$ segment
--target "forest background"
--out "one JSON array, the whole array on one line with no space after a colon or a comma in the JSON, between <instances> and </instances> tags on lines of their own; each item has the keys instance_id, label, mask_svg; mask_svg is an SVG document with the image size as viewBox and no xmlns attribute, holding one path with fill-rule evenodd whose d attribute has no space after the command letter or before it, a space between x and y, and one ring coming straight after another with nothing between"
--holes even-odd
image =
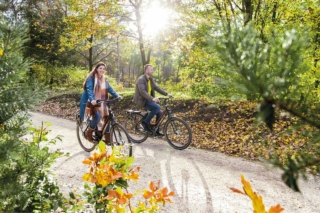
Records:
<instances>
[{"instance_id":1,"label":"forest background","mask_svg":"<svg viewBox=\"0 0 320 213\"><path fill-rule=\"evenodd\" d=\"M320 169L319 122L320 110L319 100L320 14L319 1L313 0L290 1L286 0L118 0L34 0L30 1L18 0L1 0L1 29L0 54L2 66L0 73L2 77L1 96L1 117L0 124L6 123L17 112L31 107L30 99L35 100L34 94L39 93L38 99L48 97L47 102L58 99L59 110L66 108L69 113L76 110L69 105L61 102L62 97L80 97L83 80L98 61L104 61L107 66L107 76L115 90L124 96L129 104L132 97L135 81L143 72L143 65L151 63L154 67L154 78L159 85L174 94L177 100L173 106L178 115L190 122L194 135L193 147L203 148L252 159L268 159L284 170L283 179L292 189L299 190L295 180L307 172L319 175ZM29 96L21 92L19 97L25 98L25 105L7 100L13 94L4 92L11 86L5 85L12 82L16 85L27 85L34 93ZM19 78L6 79L15 70L19 73ZM12 50L22 55L6 58ZM11 105L15 110L12 114L5 112ZM14 33L19 34L13 42L9 39ZM267 126L257 124L256 117ZM52 105L48 111L55 111ZM8 65L9 58L13 66ZM19 45L13 46L14 41Z\"/></svg>"}]
</instances>

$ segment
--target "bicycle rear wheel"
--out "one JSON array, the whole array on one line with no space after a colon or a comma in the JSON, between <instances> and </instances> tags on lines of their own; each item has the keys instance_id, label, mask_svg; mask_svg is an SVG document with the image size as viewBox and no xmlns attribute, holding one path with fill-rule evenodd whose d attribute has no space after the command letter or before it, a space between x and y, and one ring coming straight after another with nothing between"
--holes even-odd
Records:
<instances>
[{"instance_id":1,"label":"bicycle rear wheel","mask_svg":"<svg viewBox=\"0 0 320 213\"><path fill-rule=\"evenodd\" d=\"M80 123L77 122L76 132L78 141L80 145L83 149L83 150L87 152L91 152L95 147L97 143L95 142L91 142L87 140L85 135L88 128L89 128L90 122L87 116L86 116L84 120Z\"/></svg>"},{"instance_id":2,"label":"bicycle rear wheel","mask_svg":"<svg viewBox=\"0 0 320 213\"><path fill-rule=\"evenodd\" d=\"M143 127L142 127L141 123L143 119L143 115L142 114L134 113L133 114L129 114L127 117L124 125L128 133L130 138L133 143L141 143L145 141L148 137L148 132L144 131Z\"/></svg>"},{"instance_id":3,"label":"bicycle rear wheel","mask_svg":"<svg viewBox=\"0 0 320 213\"><path fill-rule=\"evenodd\" d=\"M166 137L167 142L174 148L178 150L182 150L185 149L191 144L192 140L192 133L190 128L186 122L180 118L175 117L171 117L165 124L164 129L164 133Z\"/></svg>"},{"instance_id":4,"label":"bicycle rear wheel","mask_svg":"<svg viewBox=\"0 0 320 213\"><path fill-rule=\"evenodd\" d=\"M120 153L128 156L132 156L132 144L127 132L125 128L121 125L117 123L116 123L112 125L110 132L110 142L112 147L117 146L122 146L121 152Z\"/></svg>"}]
</instances>

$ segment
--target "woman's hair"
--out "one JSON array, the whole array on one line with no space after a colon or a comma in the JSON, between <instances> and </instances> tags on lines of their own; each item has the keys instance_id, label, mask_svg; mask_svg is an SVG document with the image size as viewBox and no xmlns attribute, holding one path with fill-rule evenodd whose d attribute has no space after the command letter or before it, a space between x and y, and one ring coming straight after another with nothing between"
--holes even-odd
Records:
<instances>
[{"instance_id":1,"label":"woman's hair","mask_svg":"<svg viewBox=\"0 0 320 213\"><path fill-rule=\"evenodd\" d=\"M106 67L106 65L102 62L98 62L94 68L90 72L86 78L83 84L83 90L87 89L86 88L86 83L87 79L91 76L94 77L96 73L97 75L98 73L98 71L97 71L100 66L102 66Z\"/></svg>"}]
</instances>

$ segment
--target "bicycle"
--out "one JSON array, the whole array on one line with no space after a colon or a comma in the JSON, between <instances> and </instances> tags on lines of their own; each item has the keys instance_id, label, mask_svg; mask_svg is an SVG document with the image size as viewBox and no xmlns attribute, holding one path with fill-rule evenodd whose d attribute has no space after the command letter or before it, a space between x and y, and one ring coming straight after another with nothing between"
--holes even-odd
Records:
<instances>
[{"instance_id":1,"label":"bicycle","mask_svg":"<svg viewBox=\"0 0 320 213\"><path fill-rule=\"evenodd\" d=\"M123 146L121 153L132 157L132 144L129 136L125 128L120 124L114 121L115 116L109 104L119 99L117 98L111 100L97 100L96 103L99 104L105 102L109 109L109 116L103 116L103 124L101 130L97 126L92 135L93 139L93 142L88 141L86 138L86 132L90 126L90 116L86 115L82 122L81 122L78 114L77 118L77 127L76 131L79 144L84 150L88 152L92 151L95 147L101 140L105 142L107 146L112 146L110 147L119 146ZM106 141L102 140L103 137L107 131L109 125L110 131L110 143L106 143Z\"/></svg>"},{"instance_id":2,"label":"bicycle","mask_svg":"<svg viewBox=\"0 0 320 213\"><path fill-rule=\"evenodd\" d=\"M145 141L149 136L149 135L153 136L157 136L156 131L159 128L163 126L163 132L166 138L166 140L174 149L181 150L185 149L191 144L192 140L192 133L190 128L186 122L182 119L172 115L170 107L166 104L169 98L159 98L160 102L164 102L164 109L161 115L158 120L154 123L150 123L149 127L151 130L151 132L145 131L142 126L141 122L149 115L149 111L143 114L138 110L126 110L126 120L124 126L126 129L132 142L135 143L141 143Z\"/></svg>"}]
</instances>

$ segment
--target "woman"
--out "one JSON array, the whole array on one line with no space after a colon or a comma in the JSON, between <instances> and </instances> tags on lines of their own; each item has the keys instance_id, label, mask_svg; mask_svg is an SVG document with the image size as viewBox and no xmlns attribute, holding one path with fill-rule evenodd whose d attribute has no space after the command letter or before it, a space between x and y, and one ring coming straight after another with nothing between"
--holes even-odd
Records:
<instances>
[{"instance_id":1,"label":"woman","mask_svg":"<svg viewBox=\"0 0 320 213\"><path fill-rule=\"evenodd\" d=\"M86 103L90 101L92 105L96 105L96 100L108 100L108 92L114 97L118 98L117 97L121 98L113 89L110 85L107 80L104 76L106 69L106 65L100 61L95 67L89 74L83 84L83 90L82 96L80 100L80 116L81 122L84 118L84 115ZM100 120L102 118L108 114L106 103L103 102L99 108L99 110L95 110L94 113L93 118L90 124L90 128L87 131L86 136L87 140L91 142L93 141L92 134ZM108 143L110 135L110 133L106 133L105 138Z\"/></svg>"}]
</instances>

